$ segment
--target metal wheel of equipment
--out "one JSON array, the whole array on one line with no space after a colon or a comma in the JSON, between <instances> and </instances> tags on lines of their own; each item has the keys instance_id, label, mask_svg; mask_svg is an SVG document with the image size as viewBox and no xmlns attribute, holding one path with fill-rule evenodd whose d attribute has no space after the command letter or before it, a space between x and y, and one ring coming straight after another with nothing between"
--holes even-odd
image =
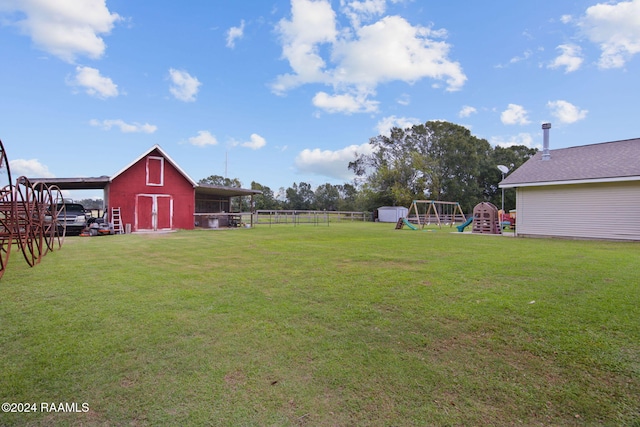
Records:
<instances>
[{"instance_id":1,"label":"metal wheel of equipment","mask_svg":"<svg viewBox=\"0 0 640 427\"><path fill-rule=\"evenodd\" d=\"M0 143L0 277L2 277L7 264L14 236L13 235L14 228L15 210L13 187L8 160L1 140Z\"/></svg>"},{"instance_id":2,"label":"metal wheel of equipment","mask_svg":"<svg viewBox=\"0 0 640 427\"><path fill-rule=\"evenodd\" d=\"M36 198L36 202L38 207L39 220L42 230L43 242L44 244L41 249L42 255L46 255L49 250L53 250L55 235L55 224L51 215L52 203L52 195L49 186L41 182L36 182L33 186Z\"/></svg>"},{"instance_id":3,"label":"metal wheel of equipment","mask_svg":"<svg viewBox=\"0 0 640 427\"><path fill-rule=\"evenodd\" d=\"M62 193L58 186L53 185L49 187L51 198L51 206L50 210L52 214L52 226L54 234L53 247L50 249L57 249L61 248L65 238L66 232L66 223L59 224L59 218L64 218L66 214L66 209ZM55 246L57 241L57 247Z\"/></svg>"},{"instance_id":4,"label":"metal wheel of equipment","mask_svg":"<svg viewBox=\"0 0 640 427\"><path fill-rule=\"evenodd\" d=\"M39 212L35 192L28 178L21 176L16 180L15 189L15 200L16 212L15 231L18 237L18 241L26 261L31 267L40 262L42 255L42 247L44 243L44 239L42 233L42 228L39 219Z\"/></svg>"},{"instance_id":5,"label":"metal wheel of equipment","mask_svg":"<svg viewBox=\"0 0 640 427\"><path fill-rule=\"evenodd\" d=\"M2 277L8 261L14 237L13 233L14 229L15 209L15 205L13 199L13 187L9 185L0 188L0 277Z\"/></svg>"}]
</instances>

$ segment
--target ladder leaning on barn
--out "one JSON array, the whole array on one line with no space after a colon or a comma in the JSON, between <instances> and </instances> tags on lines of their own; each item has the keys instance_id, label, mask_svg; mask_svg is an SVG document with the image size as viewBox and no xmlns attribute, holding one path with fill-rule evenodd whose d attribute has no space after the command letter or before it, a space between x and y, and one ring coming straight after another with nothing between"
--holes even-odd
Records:
<instances>
[{"instance_id":1,"label":"ladder leaning on barn","mask_svg":"<svg viewBox=\"0 0 640 427\"><path fill-rule=\"evenodd\" d=\"M117 208L111 208L111 218L113 225L115 234L123 234L124 231L122 226L122 222L120 214L120 209L119 207Z\"/></svg>"}]
</instances>

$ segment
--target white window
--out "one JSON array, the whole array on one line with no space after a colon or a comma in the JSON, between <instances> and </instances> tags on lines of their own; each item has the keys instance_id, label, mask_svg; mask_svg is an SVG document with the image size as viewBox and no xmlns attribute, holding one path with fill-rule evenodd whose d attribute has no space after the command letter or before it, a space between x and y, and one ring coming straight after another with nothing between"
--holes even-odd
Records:
<instances>
[{"instance_id":1,"label":"white window","mask_svg":"<svg viewBox=\"0 0 640 427\"><path fill-rule=\"evenodd\" d=\"M151 186L164 186L164 157L159 157L149 156L146 160L146 185Z\"/></svg>"}]
</instances>

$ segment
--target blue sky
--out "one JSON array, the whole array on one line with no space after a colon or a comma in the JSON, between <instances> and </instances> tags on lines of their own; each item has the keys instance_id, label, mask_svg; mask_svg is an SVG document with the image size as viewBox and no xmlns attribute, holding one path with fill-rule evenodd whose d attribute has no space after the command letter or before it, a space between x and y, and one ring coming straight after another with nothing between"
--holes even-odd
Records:
<instances>
[{"instance_id":1,"label":"blue sky","mask_svg":"<svg viewBox=\"0 0 640 427\"><path fill-rule=\"evenodd\" d=\"M246 188L254 180L275 190L303 181L316 186L327 182L339 184L353 179L346 167L356 152L367 153L369 138L386 133L393 126L403 127L432 120L445 120L468 127L473 134L495 145L522 144L538 148L542 141L541 122L551 122L551 149L640 137L638 122L640 83L640 0L622 1L493 0L489 2L419 0L312 0L210 1L0 0L0 47L4 64L0 69L0 132L14 175L65 177L112 175L157 143L195 180L216 174L240 179Z\"/></svg>"}]
</instances>

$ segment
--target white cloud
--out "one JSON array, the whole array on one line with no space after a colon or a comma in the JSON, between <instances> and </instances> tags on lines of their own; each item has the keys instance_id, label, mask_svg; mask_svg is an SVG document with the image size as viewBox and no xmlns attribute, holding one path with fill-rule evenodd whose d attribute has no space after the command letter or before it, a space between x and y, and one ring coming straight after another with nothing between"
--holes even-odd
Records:
<instances>
[{"instance_id":1,"label":"white cloud","mask_svg":"<svg viewBox=\"0 0 640 427\"><path fill-rule=\"evenodd\" d=\"M589 110L582 110L570 103L561 99L556 101L548 101L547 106L552 112L553 116L557 118L560 122L566 124L570 124L586 118Z\"/></svg>"},{"instance_id":2,"label":"white cloud","mask_svg":"<svg viewBox=\"0 0 640 427\"><path fill-rule=\"evenodd\" d=\"M240 145L254 150L258 150L266 145L266 140L262 137L260 135L253 133L250 137L250 141L242 143Z\"/></svg>"},{"instance_id":3,"label":"white cloud","mask_svg":"<svg viewBox=\"0 0 640 427\"><path fill-rule=\"evenodd\" d=\"M9 165L13 179L23 176L30 178L51 178L55 176L49 170L47 166L42 164L38 159L32 159L28 160L24 159L9 160Z\"/></svg>"},{"instance_id":4,"label":"white cloud","mask_svg":"<svg viewBox=\"0 0 640 427\"><path fill-rule=\"evenodd\" d=\"M383 82L398 80L412 83L424 78L447 81L447 91L457 91L464 85L466 78L459 64L448 59L450 45L437 39L442 37L447 33L424 27L414 27L403 18L398 16L388 16L371 25L361 27L357 31L357 38L353 40L342 40L334 46L332 57L339 63L332 78L335 83L373 88Z\"/></svg>"},{"instance_id":5,"label":"white cloud","mask_svg":"<svg viewBox=\"0 0 640 427\"><path fill-rule=\"evenodd\" d=\"M121 132L126 133L146 133L150 134L155 132L157 130L157 126L146 123L142 124L136 122L132 123L127 123L120 119L111 120L109 119L100 121L95 119L90 121L90 125L103 128L105 130L109 130L114 127L119 128Z\"/></svg>"},{"instance_id":6,"label":"white cloud","mask_svg":"<svg viewBox=\"0 0 640 427\"><path fill-rule=\"evenodd\" d=\"M563 67L565 68L565 73L569 73L579 69L583 62L581 47L574 44L561 44L556 48L562 52L553 62L548 65L548 67L553 69Z\"/></svg>"},{"instance_id":7,"label":"white cloud","mask_svg":"<svg viewBox=\"0 0 640 427\"><path fill-rule=\"evenodd\" d=\"M318 92L314 97L312 101L313 105L330 113L344 113L348 114L360 112L377 112L379 103L380 102L368 100L365 94L358 94L354 95L350 94L346 94L330 95L324 92Z\"/></svg>"},{"instance_id":8,"label":"white cloud","mask_svg":"<svg viewBox=\"0 0 640 427\"><path fill-rule=\"evenodd\" d=\"M196 100L196 96L201 85L197 78L191 76L187 71L172 69L169 70L170 78L172 85L170 88L170 93L177 99L186 102L192 102Z\"/></svg>"},{"instance_id":9,"label":"white cloud","mask_svg":"<svg viewBox=\"0 0 640 427\"><path fill-rule=\"evenodd\" d=\"M506 68L511 65L528 59L533 55L533 51L529 50L527 50L523 52L522 56L517 56L513 57L505 64L499 64L494 67L496 68Z\"/></svg>"},{"instance_id":10,"label":"white cloud","mask_svg":"<svg viewBox=\"0 0 640 427\"><path fill-rule=\"evenodd\" d=\"M341 0L340 3L342 8L342 12L350 19L351 23L354 27L360 27L362 21L369 21L374 18L383 14L386 10L386 0L372 0L356 1L358 0L349 1Z\"/></svg>"},{"instance_id":11,"label":"white cloud","mask_svg":"<svg viewBox=\"0 0 640 427\"><path fill-rule=\"evenodd\" d=\"M603 69L623 67L630 58L640 52L640 0L622 1L615 4L607 3L600 3L588 8L584 16L580 18L578 25L587 36L591 42L598 44L601 50L599 65Z\"/></svg>"},{"instance_id":12,"label":"white cloud","mask_svg":"<svg viewBox=\"0 0 640 427\"><path fill-rule=\"evenodd\" d=\"M199 131L197 136L191 137L187 139L189 143L196 146L203 147L210 145L217 145L218 142L215 136L208 131Z\"/></svg>"},{"instance_id":13,"label":"white cloud","mask_svg":"<svg viewBox=\"0 0 640 427\"><path fill-rule=\"evenodd\" d=\"M110 33L115 23L122 19L117 13L113 13L108 10L105 0L64 1L60 0L21 0L19 1L1 1L0 6L0 11L17 12L20 19L11 23L32 39L35 46L68 62L73 62L78 55L83 55L93 59L100 58L104 53L106 45L101 36Z\"/></svg>"},{"instance_id":14,"label":"white cloud","mask_svg":"<svg viewBox=\"0 0 640 427\"><path fill-rule=\"evenodd\" d=\"M372 18L384 12L384 2L375 0L365 1L341 1L342 11L348 15L352 22L352 27L338 32L336 13L328 0L291 0L291 19L281 19L276 28L281 40L283 59L288 60L292 73L278 75L272 86L273 92L280 94L304 84L325 84L334 87L335 94L323 94L315 101L317 106L325 102L328 109L334 112L370 112L371 104L364 107L344 106L346 101L361 100L373 94L379 84L392 81L402 81L411 84L425 78L429 78L446 83L446 90L453 91L461 89L467 79L462 70L460 64L449 59L450 45L443 40L447 31L412 25L400 16L387 16L369 25L360 26L360 20Z\"/></svg>"},{"instance_id":15,"label":"white cloud","mask_svg":"<svg viewBox=\"0 0 640 427\"><path fill-rule=\"evenodd\" d=\"M527 116L527 112L522 106L515 104L509 104L507 109L501 113L501 120L503 124L509 125L513 125L517 124L521 125L525 125L530 123Z\"/></svg>"},{"instance_id":16,"label":"white cloud","mask_svg":"<svg viewBox=\"0 0 640 427\"><path fill-rule=\"evenodd\" d=\"M566 14L568 15L562 15L560 19L560 20L562 23L567 24L573 21L573 16Z\"/></svg>"},{"instance_id":17,"label":"white cloud","mask_svg":"<svg viewBox=\"0 0 640 427\"><path fill-rule=\"evenodd\" d=\"M528 59L532 56L533 52L530 50L525 50L527 51L523 52L522 56L516 56L510 59L509 63L512 64L518 63L519 62L524 61Z\"/></svg>"},{"instance_id":18,"label":"white cloud","mask_svg":"<svg viewBox=\"0 0 640 427\"><path fill-rule=\"evenodd\" d=\"M406 106L410 105L411 101L411 97L410 95L405 93L405 94L400 95L396 101L397 103L401 105Z\"/></svg>"},{"instance_id":19,"label":"white cloud","mask_svg":"<svg viewBox=\"0 0 640 427\"><path fill-rule=\"evenodd\" d=\"M242 39L244 33L245 21L241 19L241 23L239 27L231 27L227 32L226 46L229 48L235 48L235 41L238 39Z\"/></svg>"},{"instance_id":20,"label":"white cloud","mask_svg":"<svg viewBox=\"0 0 640 427\"><path fill-rule=\"evenodd\" d=\"M91 67L83 66L76 66L76 76L72 79L67 79L67 84L74 86L82 87L87 94L103 99L111 97L115 97L119 95L118 87L110 78L102 76L99 70Z\"/></svg>"},{"instance_id":21,"label":"white cloud","mask_svg":"<svg viewBox=\"0 0 640 427\"><path fill-rule=\"evenodd\" d=\"M394 115L383 118L375 125L379 135L390 136L390 132L393 127L397 128L404 129L412 127L412 126L421 124L420 120L416 118L397 117Z\"/></svg>"},{"instance_id":22,"label":"white cloud","mask_svg":"<svg viewBox=\"0 0 640 427\"><path fill-rule=\"evenodd\" d=\"M459 117L464 118L471 116L473 114L477 113L477 109L475 107L464 105L458 114Z\"/></svg>"},{"instance_id":23,"label":"white cloud","mask_svg":"<svg viewBox=\"0 0 640 427\"><path fill-rule=\"evenodd\" d=\"M495 146L508 147L518 145L523 145L530 148L541 148L541 144L536 144L534 147L532 135L528 133L519 133L519 134L506 137L507 138L499 136L490 138L491 143Z\"/></svg>"},{"instance_id":24,"label":"white cloud","mask_svg":"<svg viewBox=\"0 0 640 427\"><path fill-rule=\"evenodd\" d=\"M348 170L348 164L355 159L357 154L371 154L371 145L367 143L360 145L352 145L336 151L315 149L306 149L300 152L295 160L295 165L298 171L302 173L307 173L345 180L353 179L354 176L352 172Z\"/></svg>"},{"instance_id":25,"label":"white cloud","mask_svg":"<svg viewBox=\"0 0 640 427\"><path fill-rule=\"evenodd\" d=\"M292 0L291 4L292 20L281 19L275 30L281 34L282 50L282 56L287 59L294 73L279 76L272 87L276 93L283 93L290 89L305 83L318 82L330 82L329 76L323 71L326 64L319 53L319 44L335 42L337 34L335 13L328 1Z\"/></svg>"}]
</instances>

